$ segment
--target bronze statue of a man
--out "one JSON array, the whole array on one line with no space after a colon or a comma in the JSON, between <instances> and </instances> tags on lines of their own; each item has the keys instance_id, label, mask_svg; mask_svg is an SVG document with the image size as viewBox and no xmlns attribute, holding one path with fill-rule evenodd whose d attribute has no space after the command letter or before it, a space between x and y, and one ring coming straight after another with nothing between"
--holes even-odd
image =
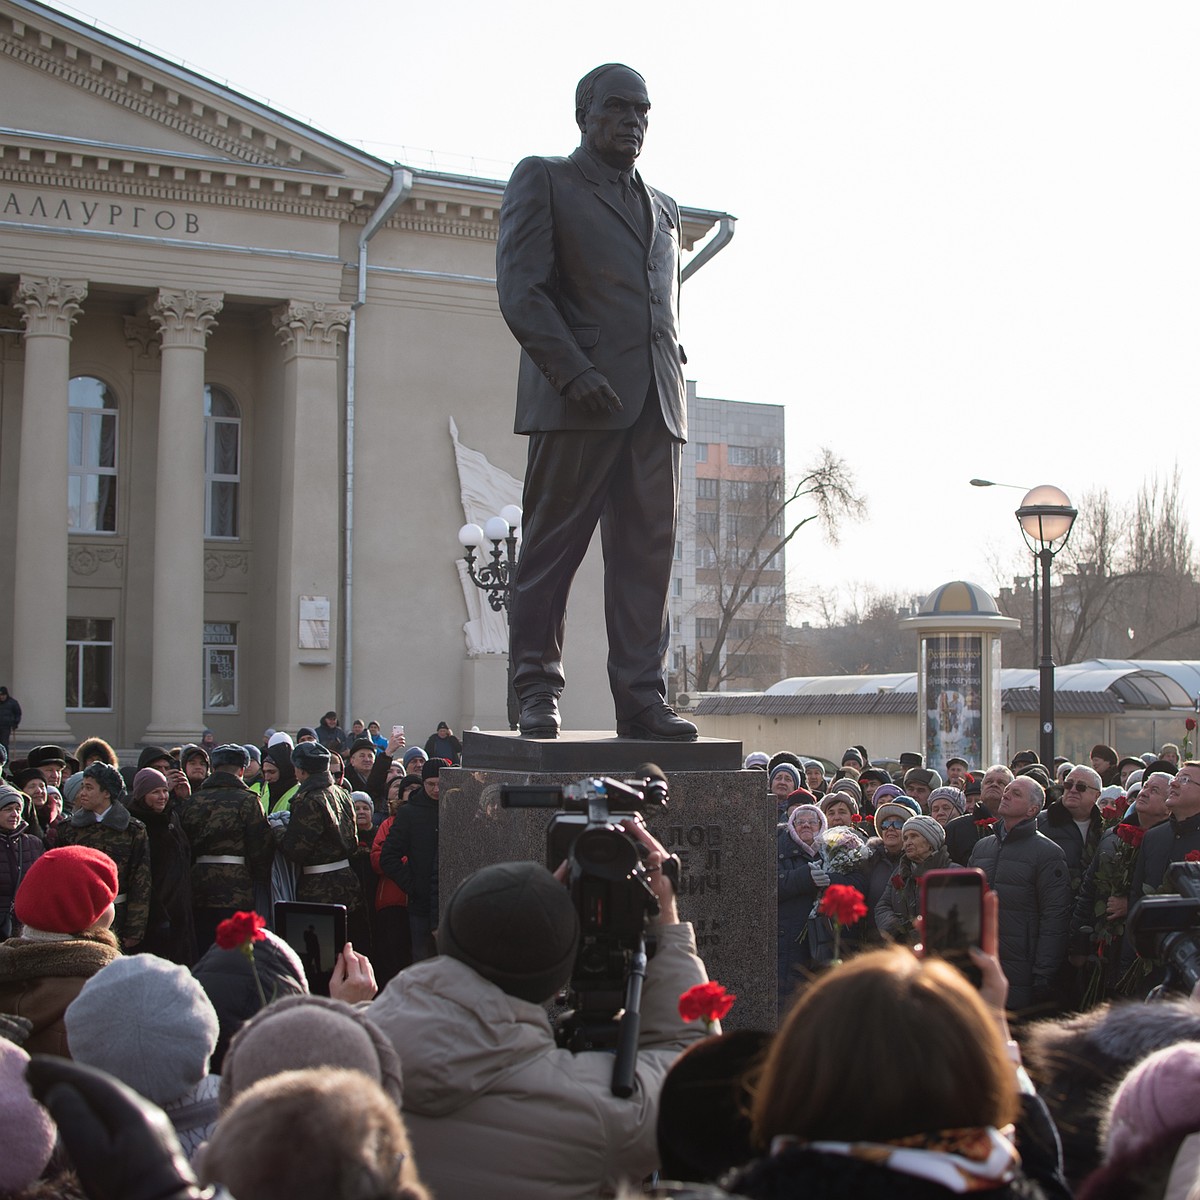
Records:
<instances>
[{"instance_id":1,"label":"bronze statue of a man","mask_svg":"<svg viewBox=\"0 0 1200 1200\"><path fill-rule=\"evenodd\" d=\"M568 158L527 158L516 166L503 197L497 257L500 311L521 346L515 431L530 437L523 501L523 544L510 603L510 656L523 736L556 737L559 729L558 699L564 685L562 652L566 597L599 520L602 538L609 675L619 735L660 740L694 740L698 730L666 705L666 658L670 634L667 599L672 575L681 450L686 437L686 398L677 325L680 278L680 219L676 201L645 184L634 167L646 133L650 104L644 77L622 64L605 64L588 73L577 86L575 111L583 142Z\"/></svg>"}]
</instances>

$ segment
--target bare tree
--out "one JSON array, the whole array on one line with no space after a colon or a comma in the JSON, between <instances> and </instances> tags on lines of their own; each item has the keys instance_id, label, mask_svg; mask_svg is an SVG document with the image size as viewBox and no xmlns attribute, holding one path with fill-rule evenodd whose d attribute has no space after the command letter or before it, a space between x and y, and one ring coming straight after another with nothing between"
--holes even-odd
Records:
<instances>
[{"instance_id":1,"label":"bare tree","mask_svg":"<svg viewBox=\"0 0 1200 1200\"><path fill-rule=\"evenodd\" d=\"M725 491L723 508L697 511L698 544L703 556L696 575L700 596L695 610L698 626L708 636L698 636L692 686L697 690L713 690L730 679L747 677L773 659L775 674L782 665L786 610L786 582L783 569L784 550L802 529L815 522L829 542L837 543L840 522L862 517L866 507L847 464L826 447L798 481L787 487L779 469L760 468L737 480L721 480Z\"/></svg>"}]
</instances>

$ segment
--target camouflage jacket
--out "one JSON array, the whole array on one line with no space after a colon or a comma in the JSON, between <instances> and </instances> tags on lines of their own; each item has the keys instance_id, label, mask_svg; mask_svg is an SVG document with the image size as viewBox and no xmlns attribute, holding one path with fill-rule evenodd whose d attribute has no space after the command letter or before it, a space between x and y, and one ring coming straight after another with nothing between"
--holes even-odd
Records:
<instances>
[{"instance_id":1,"label":"camouflage jacket","mask_svg":"<svg viewBox=\"0 0 1200 1200\"><path fill-rule=\"evenodd\" d=\"M77 809L69 819L58 826L58 846L85 845L107 854L117 866L119 891L112 930L119 940L133 944L144 939L148 922L151 891L151 872L148 837L144 824L132 816L123 804L114 802L99 822L91 811Z\"/></svg>"},{"instance_id":2,"label":"camouflage jacket","mask_svg":"<svg viewBox=\"0 0 1200 1200\"><path fill-rule=\"evenodd\" d=\"M187 802L179 805L181 821L191 847L192 859L192 901L195 908L229 908L249 910L254 908L254 880L268 880L274 852L273 834L255 794L233 773L218 771L209 776ZM213 857L243 859L241 863L212 863L199 860Z\"/></svg>"},{"instance_id":3,"label":"camouflage jacket","mask_svg":"<svg viewBox=\"0 0 1200 1200\"><path fill-rule=\"evenodd\" d=\"M279 850L298 867L296 899L303 902L346 904L348 911L356 911L364 906L361 882L348 863L359 847L353 806L346 791L332 783L331 775L325 772L312 775L302 783L291 801L290 819ZM309 874L303 869L345 860L348 865L338 870Z\"/></svg>"}]
</instances>

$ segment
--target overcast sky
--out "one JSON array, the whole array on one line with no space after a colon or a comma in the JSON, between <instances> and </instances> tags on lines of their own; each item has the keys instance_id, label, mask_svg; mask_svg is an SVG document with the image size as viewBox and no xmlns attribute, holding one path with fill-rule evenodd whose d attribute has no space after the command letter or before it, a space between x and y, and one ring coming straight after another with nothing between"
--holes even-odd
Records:
<instances>
[{"instance_id":1,"label":"overcast sky","mask_svg":"<svg viewBox=\"0 0 1200 1200\"><path fill-rule=\"evenodd\" d=\"M64 9L271 103L385 159L503 178L524 154L567 153L578 140L572 112L576 80L600 61L625 61L646 75L653 106L641 172L683 204L735 214L735 240L684 287L683 338L700 395L787 405L788 469L797 474L817 447L829 445L851 463L870 510L833 551L807 529L796 543L806 589L863 583L923 593L954 577L996 586L994 563L1029 569L1014 515L1019 492L969 488L972 475L1028 486L1054 482L1076 500L1098 485L1130 498L1150 470L1171 471L1181 438L1195 438L1200 357L1200 159L1195 148L1200 95L1200 5L1184 0L1141 5L1053 0L714 4L565 5L561 0L386 5L378 0L207 0L200 8L145 0L88 0ZM1183 484L1194 513L1200 473Z\"/></svg>"}]
</instances>

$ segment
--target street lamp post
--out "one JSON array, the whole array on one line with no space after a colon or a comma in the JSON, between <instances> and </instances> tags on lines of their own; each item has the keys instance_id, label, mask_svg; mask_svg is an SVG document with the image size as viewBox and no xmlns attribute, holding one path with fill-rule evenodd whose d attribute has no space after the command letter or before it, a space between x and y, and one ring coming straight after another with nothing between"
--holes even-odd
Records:
<instances>
[{"instance_id":1,"label":"street lamp post","mask_svg":"<svg viewBox=\"0 0 1200 1200\"><path fill-rule=\"evenodd\" d=\"M1025 542L1040 562L1042 611L1041 618L1042 647L1039 682L1039 705L1040 727L1039 753L1042 763L1052 770L1055 748L1054 680L1055 672L1051 641L1051 611L1050 604L1051 570L1053 557L1066 546L1077 513L1066 494L1056 486L1043 484L1027 492L1016 514Z\"/></svg>"},{"instance_id":2,"label":"street lamp post","mask_svg":"<svg viewBox=\"0 0 1200 1200\"><path fill-rule=\"evenodd\" d=\"M517 561L517 539L523 512L517 505L507 505L495 516L488 519L483 528L470 522L459 529L458 538L463 548L468 577L475 586L485 593L489 605L494 612L509 612L512 585ZM507 713L510 729L517 730L519 710L513 685L511 657L507 672ZM476 552L482 548L485 540L491 542L490 561L477 564Z\"/></svg>"}]
</instances>

